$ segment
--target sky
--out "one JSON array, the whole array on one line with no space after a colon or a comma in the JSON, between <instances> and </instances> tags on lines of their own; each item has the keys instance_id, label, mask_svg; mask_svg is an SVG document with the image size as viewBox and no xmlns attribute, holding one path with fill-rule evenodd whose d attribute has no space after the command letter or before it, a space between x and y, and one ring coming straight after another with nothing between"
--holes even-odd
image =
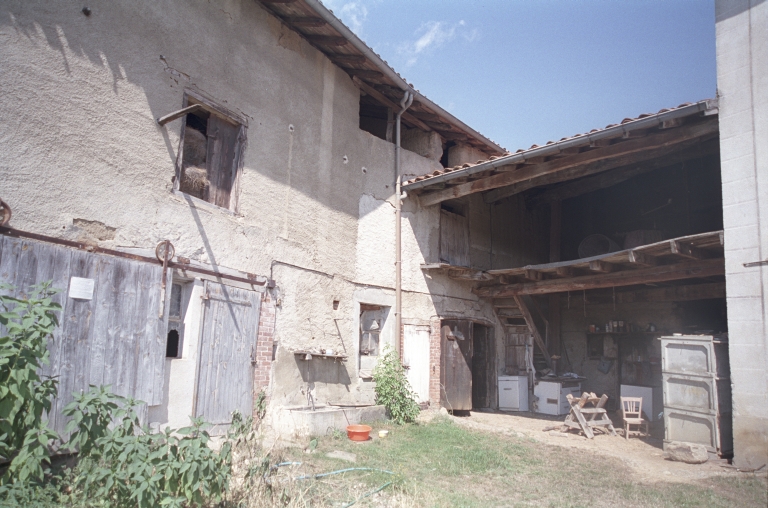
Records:
<instances>
[{"instance_id":1,"label":"sky","mask_svg":"<svg viewBox=\"0 0 768 508\"><path fill-rule=\"evenodd\" d=\"M409 82L423 94L479 132L511 151L599 128L632 117L689 102L716 97L714 0L324 0L324 4Z\"/></svg>"}]
</instances>

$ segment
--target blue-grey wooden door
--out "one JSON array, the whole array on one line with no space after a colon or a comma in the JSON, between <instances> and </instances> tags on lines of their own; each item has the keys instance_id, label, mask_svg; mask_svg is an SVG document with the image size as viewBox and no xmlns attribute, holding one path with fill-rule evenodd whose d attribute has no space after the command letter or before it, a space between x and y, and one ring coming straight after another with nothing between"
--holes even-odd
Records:
<instances>
[{"instance_id":1,"label":"blue-grey wooden door","mask_svg":"<svg viewBox=\"0 0 768 508\"><path fill-rule=\"evenodd\" d=\"M231 422L231 414L237 410L247 417L252 413L253 393L253 369L258 331L261 293L232 287L206 280L205 287L203 324L200 342L195 416L215 425L224 425Z\"/></svg>"}]
</instances>

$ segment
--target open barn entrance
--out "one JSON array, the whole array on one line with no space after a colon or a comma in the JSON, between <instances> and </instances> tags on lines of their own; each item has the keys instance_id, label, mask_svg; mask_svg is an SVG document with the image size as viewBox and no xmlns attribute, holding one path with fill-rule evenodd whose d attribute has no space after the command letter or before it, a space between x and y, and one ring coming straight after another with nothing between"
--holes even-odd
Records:
<instances>
[{"instance_id":1,"label":"open barn entrance","mask_svg":"<svg viewBox=\"0 0 768 508\"><path fill-rule=\"evenodd\" d=\"M407 183L405 190L418 193L422 206L441 205L443 216L460 209L464 223L441 221L441 248L451 246L459 236L468 238L466 256L445 255L421 268L427 272L475 283L471 291L492 305L504 330L504 362L498 371L510 376L530 376L534 394L541 382L561 382L560 391L567 387L609 395L608 408L616 408L621 395L639 392L652 403L645 412L648 419L656 421L663 400L659 336L676 334L727 334L723 250L722 190L720 176L717 108L704 102L627 120L618 125L461 168ZM533 409L543 410L539 403L555 397L534 397Z\"/></svg>"}]
</instances>

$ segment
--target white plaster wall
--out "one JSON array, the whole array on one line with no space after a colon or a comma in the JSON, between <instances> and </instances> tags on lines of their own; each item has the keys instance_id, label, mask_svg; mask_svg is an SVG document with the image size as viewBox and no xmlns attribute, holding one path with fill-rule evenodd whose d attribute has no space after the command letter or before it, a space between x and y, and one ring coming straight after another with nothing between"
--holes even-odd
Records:
<instances>
[{"instance_id":1,"label":"white plaster wall","mask_svg":"<svg viewBox=\"0 0 768 508\"><path fill-rule=\"evenodd\" d=\"M74 1L10 0L0 6L0 195L14 210L12 227L63 238L96 240L72 223L74 219L97 220L114 229L114 238L96 241L103 247L150 249L169 238L179 254L207 264L270 276L276 280L278 354L273 370L272 399L275 404L302 402L306 383L291 351L309 347L328 347L356 354L361 288L374 288L394 307L394 145L358 129L359 92L347 74L251 0L169 0L165 2L93 0L89 18L81 14L82 4ZM237 214L205 204L194 204L172 189L180 132L180 119L160 128L154 119L180 108L185 88L197 91L246 118L249 127ZM447 313L481 313L492 320L492 311L469 293L469 286L445 278L424 276L419 265L435 258L439 235L439 214L435 209L419 210L410 198L403 203L404 319L424 320ZM152 409L161 421L180 426L191 412L192 369L195 362L187 336L183 360L169 360L168 409ZM370 398L370 386L359 381L354 361L322 371L314 392L319 400ZM401 153L404 175L426 174L440 168L438 163L405 150Z\"/></svg>"},{"instance_id":2,"label":"white plaster wall","mask_svg":"<svg viewBox=\"0 0 768 508\"><path fill-rule=\"evenodd\" d=\"M768 4L762 0L717 0L716 5L717 66L718 82L721 161L727 298L733 405L733 422L735 463L741 467L757 468L768 463L768 334L766 316L766 295L768 291L768 266L746 268L742 264L766 259L768 253L768 123Z\"/></svg>"}]
</instances>

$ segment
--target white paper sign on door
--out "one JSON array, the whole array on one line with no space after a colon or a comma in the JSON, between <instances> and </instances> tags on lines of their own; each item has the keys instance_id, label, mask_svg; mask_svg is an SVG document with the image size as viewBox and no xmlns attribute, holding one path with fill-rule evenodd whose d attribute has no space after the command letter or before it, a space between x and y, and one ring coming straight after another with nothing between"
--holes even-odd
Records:
<instances>
[{"instance_id":1,"label":"white paper sign on door","mask_svg":"<svg viewBox=\"0 0 768 508\"><path fill-rule=\"evenodd\" d=\"M92 300L95 283L94 279L71 277L69 292L69 297L75 299Z\"/></svg>"}]
</instances>

